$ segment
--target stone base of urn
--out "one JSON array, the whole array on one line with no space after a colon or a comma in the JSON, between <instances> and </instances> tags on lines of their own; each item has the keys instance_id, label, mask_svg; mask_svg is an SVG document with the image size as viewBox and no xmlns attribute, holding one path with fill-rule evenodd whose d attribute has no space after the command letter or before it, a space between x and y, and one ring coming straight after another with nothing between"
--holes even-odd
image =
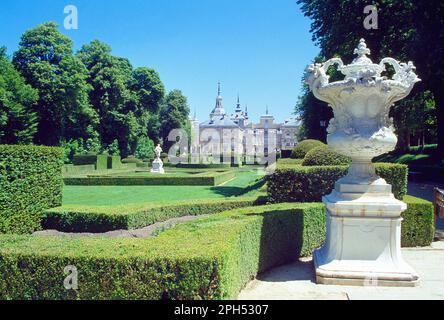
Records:
<instances>
[{"instance_id":1,"label":"stone base of urn","mask_svg":"<svg viewBox=\"0 0 444 320\"><path fill-rule=\"evenodd\" d=\"M404 262L401 253L401 214L406 208L406 204L394 198L390 186L381 178L360 185L353 177L345 177L337 182L334 191L322 199L327 207L327 237L324 246L313 254L316 271L316 279L318 284L373 286L416 286L419 282L419 277L411 267Z\"/></svg>"},{"instance_id":2,"label":"stone base of urn","mask_svg":"<svg viewBox=\"0 0 444 320\"><path fill-rule=\"evenodd\" d=\"M165 172L163 168L163 163L161 159L155 159L152 164L151 174L152 173L164 174Z\"/></svg>"}]
</instances>

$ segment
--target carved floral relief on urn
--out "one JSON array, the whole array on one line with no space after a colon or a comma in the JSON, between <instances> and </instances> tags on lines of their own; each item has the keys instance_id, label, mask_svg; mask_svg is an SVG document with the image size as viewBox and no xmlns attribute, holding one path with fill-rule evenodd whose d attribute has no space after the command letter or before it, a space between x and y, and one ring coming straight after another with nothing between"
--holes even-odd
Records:
<instances>
[{"instance_id":1,"label":"carved floral relief on urn","mask_svg":"<svg viewBox=\"0 0 444 320\"><path fill-rule=\"evenodd\" d=\"M377 156L394 150L398 140L394 132L393 123L389 115L390 107L396 102L406 97L411 91L415 84L420 80L415 73L415 68L412 62L401 63L391 58L385 58L378 64L373 63L369 57L370 51L367 47L364 39L361 39L359 44L355 51L356 58L350 65L345 65L341 59L337 58L331 59L322 64L313 64L308 69L308 76L306 80L316 98L326 102L333 108L334 118L330 122L328 129L328 145L334 150L340 153L351 157L354 163L361 162L371 163L371 159ZM343 81L330 82L327 73L328 68L336 64L339 70L345 77ZM386 70L386 65L391 65L395 72L392 79L380 75Z\"/></svg>"}]
</instances>

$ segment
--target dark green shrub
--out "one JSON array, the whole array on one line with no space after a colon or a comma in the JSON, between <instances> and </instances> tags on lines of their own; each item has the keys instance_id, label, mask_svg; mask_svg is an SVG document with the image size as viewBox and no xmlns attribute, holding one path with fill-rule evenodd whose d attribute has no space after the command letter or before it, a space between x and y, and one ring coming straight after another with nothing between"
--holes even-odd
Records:
<instances>
[{"instance_id":1,"label":"dark green shrub","mask_svg":"<svg viewBox=\"0 0 444 320\"><path fill-rule=\"evenodd\" d=\"M135 229L147 226L173 218L191 215L211 214L242 207L253 206L256 202L256 198L241 198L233 200L203 200L171 204L167 205L137 204L132 204L116 206L83 206L69 205L47 210L42 224L44 229L54 229L67 232L104 232L122 229Z\"/></svg>"},{"instance_id":2,"label":"dark green shrub","mask_svg":"<svg viewBox=\"0 0 444 320\"><path fill-rule=\"evenodd\" d=\"M314 140L308 139L310 140L305 140L300 142L294 147L292 151L291 158L297 159L301 159L304 158L307 153L308 152L314 148L326 145L320 141L316 140Z\"/></svg>"},{"instance_id":3,"label":"dark green shrub","mask_svg":"<svg viewBox=\"0 0 444 320\"><path fill-rule=\"evenodd\" d=\"M308 256L321 245L325 236L325 207L321 204L280 204L276 205L238 209L214 215L174 227L151 239L116 239L92 238L0 236L0 299L43 299L48 300L75 299L234 299L245 285L259 273L280 265L294 261L301 256ZM79 290L66 290L63 286L64 268L69 265L75 266L79 271Z\"/></svg>"},{"instance_id":4,"label":"dark green shrub","mask_svg":"<svg viewBox=\"0 0 444 320\"><path fill-rule=\"evenodd\" d=\"M403 200L408 206L407 210L401 214L403 218L401 240L403 247L430 246L433 241L435 233L434 220L434 212L433 205L431 202L421 199L409 196L405 196Z\"/></svg>"},{"instance_id":5,"label":"dark green shrub","mask_svg":"<svg viewBox=\"0 0 444 320\"><path fill-rule=\"evenodd\" d=\"M270 202L316 202L321 201L322 196L329 194L333 190L335 182L347 173L348 166L312 166L312 167L296 165L290 166L278 166L277 170L271 175L267 177L268 194ZM407 191L407 179L408 169L406 165L395 164L375 163L376 173L386 180L392 186L392 190L396 198L402 199Z\"/></svg>"},{"instance_id":6,"label":"dark green shrub","mask_svg":"<svg viewBox=\"0 0 444 320\"><path fill-rule=\"evenodd\" d=\"M332 150L327 146L321 146L312 149L306 154L302 163L303 166L321 166L342 165L349 165L351 162L351 158L340 154Z\"/></svg>"},{"instance_id":7,"label":"dark green shrub","mask_svg":"<svg viewBox=\"0 0 444 320\"><path fill-rule=\"evenodd\" d=\"M76 165L96 165L97 159L97 154L93 154L78 155L74 155L73 158L73 164Z\"/></svg>"},{"instance_id":8,"label":"dark green shrub","mask_svg":"<svg viewBox=\"0 0 444 320\"><path fill-rule=\"evenodd\" d=\"M62 187L63 185L62 174L64 150L60 148L29 146L0 145L0 233L30 233L39 229L44 210L50 208L60 206L62 201Z\"/></svg>"},{"instance_id":9,"label":"dark green shrub","mask_svg":"<svg viewBox=\"0 0 444 320\"><path fill-rule=\"evenodd\" d=\"M97 171L98 170L106 170L108 167L108 155L102 154L103 155L98 155L94 153L88 153L90 154L82 155L75 155L73 158L73 163L75 166L80 165L95 165Z\"/></svg>"}]
</instances>

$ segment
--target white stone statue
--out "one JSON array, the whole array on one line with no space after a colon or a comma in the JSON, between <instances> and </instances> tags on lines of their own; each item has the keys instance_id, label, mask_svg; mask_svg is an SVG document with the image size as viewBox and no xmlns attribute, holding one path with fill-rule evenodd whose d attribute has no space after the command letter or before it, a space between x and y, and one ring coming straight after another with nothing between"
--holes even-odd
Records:
<instances>
[{"instance_id":1,"label":"white stone statue","mask_svg":"<svg viewBox=\"0 0 444 320\"><path fill-rule=\"evenodd\" d=\"M151 172L154 173L164 174L165 172L163 168L163 163L160 157L163 150L162 149L159 143L154 150L155 151L156 159L153 161L152 166Z\"/></svg>"},{"instance_id":2,"label":"white stone statue","mask_svg":"<svg viewBox=\"0 0 444 320\"><path fill-rule=\"evenodd\" d=\"M402 259L400 242L402 214L407 205L393 197L390 184L376 175L372 159L377 156L393 150L397 143L392 120L388 115L391 106L408 95L416 83L420 80L414 72L415 68L412 63L400 63L391 58L386 58L376 65L367 56L370 52L362 38L355 52L357 58L349 65L345 65L340 58L334 58L324 63L311 65L308 69L307 81L315 97L328 103L333 109L334 117L330 122L328 129L328 145L335 151L351 157L353 161L347 175L338 181L333 192L322 199L328 208L327 227L327 238L324 247L314 253L317 282L328 284L366 284L406 286L412 286L418 284L418 276ZM343 80L329 83L328 68L333 65L337 65L339 71L346 76ZM395 73L392 80L382 76L386 64L393 66Z\"/></svg>"},{"instance_id":3,"label":"white stone statue","mask_svg":"<svg viewBox=\"0 0 444 320\"><path fill-rule=\"evenodd\" d=\"M154 150L156 155L156 158L160 159L161 154L163 150L160 145L159 143Z\"/></svg>"}]
</instances>

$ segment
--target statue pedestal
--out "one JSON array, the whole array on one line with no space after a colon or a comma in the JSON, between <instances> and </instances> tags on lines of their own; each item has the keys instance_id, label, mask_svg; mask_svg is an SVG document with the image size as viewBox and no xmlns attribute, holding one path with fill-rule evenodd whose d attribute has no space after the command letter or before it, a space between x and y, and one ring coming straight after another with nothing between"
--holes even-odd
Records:
<instances>
[{"instance_id":1,"label":"statue pedestal","mask_svg":"<svg viewBox=\"0 0 444 320\"><path fill-rule=\"evenodd\" d=\"M322 199L327 207L327 234L326 241L323 247L314 253L314 259L317 283L324 284L348 285L389 286L415 286L419 283L418 276L411 267L404 262L401 253L401 212L407 209L406 204L394 198L390 186L382 179L378 179L370 184L347 183L345 178L336 183L335 191Z\"/></svg>"},{"instance_id":2,"label":"statue pedestal","mask_svg":"<svg viewBox=\"0 0 444 320\"><path fill-rule=\"evenodd\" d=\"M165 172L163 168L163 163L161 159L159 158L158 158L153 161L152 166L151 173L153 173L164 174Z\"/></svg>"}]
</instances>

